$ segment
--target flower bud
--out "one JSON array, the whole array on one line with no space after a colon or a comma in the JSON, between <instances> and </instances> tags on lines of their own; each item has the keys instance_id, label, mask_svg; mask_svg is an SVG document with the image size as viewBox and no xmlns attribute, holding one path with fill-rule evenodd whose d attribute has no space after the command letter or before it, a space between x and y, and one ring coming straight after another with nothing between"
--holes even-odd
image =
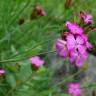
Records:
<instances>
[{"instance_id":1,"label":"flower bud","mask_svg":"<svg viewBox=\"0 0 96 96\"><path fill-rule=\"evenodd\" d=\"M37 18L39 16L46 16L46 14L42 6L38 5L36 5L33 10L31 16L30 20L31 18L31 20Z\"/></svg>"},{"instance_id":2,"label":"flower bud","mask_svg":"<svg viewBox=\"0 0 96 96\"><path fill-rule=\"evenodd\" d=\"M65 3L65 8L70 8L72 4L72 0L66 0Z\"/></svg>"}]
</instances>

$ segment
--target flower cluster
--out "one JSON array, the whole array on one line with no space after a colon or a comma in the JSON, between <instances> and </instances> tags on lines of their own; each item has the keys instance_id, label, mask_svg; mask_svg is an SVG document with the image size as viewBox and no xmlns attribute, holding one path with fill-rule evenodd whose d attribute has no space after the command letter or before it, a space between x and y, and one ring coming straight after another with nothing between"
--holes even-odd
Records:
<instances>
[{"instance_id":1,"label":"flower cluster","mask_svg":"<svg viewBox=\"0 0 96 96\"><path fill-rule=\"evenodd\" d=\"M78 67L82 67L88 56L88 54L87 50L91 50L92 49L92 45L89 43L88 39L88 35L84 33L85 30L77 24L75 23L74 23L67 21L66 23L66 27L68 31L69 32L64 32L63 35L62 39L58 39L56 42L56 50L58 54L62 57L66 58L70 58L69 59L71 63L76 63L74 64ZM86 18L84 17L85 24L86 23L90 23L88 22L92 23L91 17L86 16Z\"/></svg>"}]
</instances>

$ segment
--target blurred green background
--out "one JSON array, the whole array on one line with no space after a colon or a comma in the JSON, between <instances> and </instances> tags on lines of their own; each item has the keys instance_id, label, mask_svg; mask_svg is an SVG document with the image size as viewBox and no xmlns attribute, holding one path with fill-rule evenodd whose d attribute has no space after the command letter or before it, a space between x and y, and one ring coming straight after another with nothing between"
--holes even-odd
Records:
<instances>
[{"instance_id":1,"label":"blurred green background","mask_svg":"<svg viewBox=\"0 0 96 96\"><path fill-rule=\"evenodd\" d=\"M58 87L53 87L55 86L57 82L54 82L54 78L53 74L57 71L57 66L61 67L62 66L60 57L57 61L56 60L54 65L54 61L57 57L56 56L54 45L55 41L60 35L61 30L63 30L65 22L69 20L74 20L73 15L83 10L83 11L87 11L93 15L94 23L94 27L96 24L95 25L96 17L96 1L94 0L72 0L72 5L68 7L70 8L65 8L65 4L66 0L0 0L0 67L5 69L6 73L4 77L0 77L0 96L71 96L66 93L66 88L63 89L65 90L61 90L62 85ZM31 69L31 65L29 59L31 57L36 55L40 55L46 62L45 66L41 67L37 72L35 72ZM32 20L30 18L33 11L34 7L36 4L40 4L45 11L46 12L46 16L42 16ZM96 40L95 36L95 32L90 35L90 42L96 46L95 40ZM64 72L61 71L61 76L63 79L68 77L67 75L65 76L64 74L65 70L64 68ZM24 22L23 24L19 24L20 20L23 20ZM47 52L46 55L42 53ZM57 79L60 74L58 74Z\"/></svg>"}]
</instances>

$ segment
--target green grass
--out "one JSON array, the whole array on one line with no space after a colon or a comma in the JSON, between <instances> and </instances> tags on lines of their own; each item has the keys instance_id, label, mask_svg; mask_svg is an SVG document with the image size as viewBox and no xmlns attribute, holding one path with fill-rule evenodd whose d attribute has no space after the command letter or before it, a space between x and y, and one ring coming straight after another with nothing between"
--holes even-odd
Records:
<instances>
[{"instance_id":1,"label":"green grass","mask_svg":"<svg viewBox=\"0 0 96 96\"><path fill-rule=\"evenodd\" d=\"M65 0L0 0L0 67L5 69L6 71L4 78L0 77L0 96L67 96L66 92L61 92L59 87L56 87L51 89L51 83L53 79L53 75L54 71L49 67L50 68L43 67L45 68L41 68L39 72L34 72L31 68L31 66L29 60L30 57L41 54L40 56L48 62L52 62L51 61L47 54L42 54L45 52L50 53L50 51L54 51L54 43L56 39L60 36L60 32L64 27L64 25L65 21L69 20L73 20L73 14L82 10L90 12L93 15L94 19L94 24L95 26L96 14L96 1L94 0L73 0L73 4L69 9L65 9L64 4ZM34 7L35 3L36 4L39 3L44 9L47 15L43 17L39 17L39 18L34 20L30 20L30 16ZM92 36L90 40L92 43L96 45L94 36ZM18 23L20 19L24 19L24 24L20 25ZM93 35L96 34L96 33L93 33ZM51 54L55 54L54 52Z\"/></svg>"}]
</instances>

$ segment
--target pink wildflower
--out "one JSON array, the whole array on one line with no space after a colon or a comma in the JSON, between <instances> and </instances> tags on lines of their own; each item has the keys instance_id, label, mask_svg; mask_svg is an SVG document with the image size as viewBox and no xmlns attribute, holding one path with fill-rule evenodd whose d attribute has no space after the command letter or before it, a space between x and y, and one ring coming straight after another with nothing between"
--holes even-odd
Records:
<instances>
[{"instance_id":1,"label":"pink wildflower","mask_svg":"<svg viewBox=\"0 0 96 96\"><path fill-rule=\"evenodd\" d=\"M38 68L44 64L44 60L40 59L40 57L39 56L35 56L31 58L30 59L30 60L33 66L37 68Z\"/></svg>"},{"instance_id":2,"label":"pink wildflower","mask_svg":"<svg viewBox=\"0 0 96 96\"><path fill-rule=\"evenodd\" d=\"M67 37L67 44L68 50L70 50L74 49L74 48L79 50L80 48L81 47L82 47L84 43L84 39L80 36L79 35L75 36L73 34L69 34Z\"/></svg>"},{"instance_id":3,"label":"pink wildflower","mask_svg":"<svg viewBox=\"0 0 96 96\"><path fill-rule=\"evenodd\" d=\"M59 39L56 41L56 50L59 55L60 56L66 58L68 56L68 52L66 44L66 41Z\"/></svg>"},{"instance_id":4,"label":"pink wildflower","mask_svg":"<svg viewBox=\"0 0 96 96\"><path fill-rule=\"evenodd\" d=\"M72 23L68 21L66 22L66 26L72 34L82 34L84 31L79 25Z\"/></svg>"},{"instance_id":5,"label":"pink wildflower","mask_svg":"<svg viewBox=\"0 0 96 96\"><path fill-rule=\"evenodd\" d=\"M72 95L73 96L81 96L81 93L80 84L76 83L71 83L68 90L68 93Z\"/></svg>"},{"instance_id":6,"label":"pink wildflower","mask_svg":"<svg viewBox=\"0 0 96 96\"><path fill-rule=\"evenodd\" d=\"M5 70L4 69L0 69L0 76L4 74L5 74Z\"/></svg>"},{"instance_id":7,"label":"pink wildflower","mask_svg":"<svg viewBox=\"0 0 96 96\"><path fill-rule=\"evenodd\" d=\"M69 22L67 22L66 25L70 32L71 33L65 32L64 34L64 31L61 35L62 39L58 39L56 42L56 50L59 56L60 55L62 57L66 58L68 57L71 63L76 63L74 64L78 67L82 67L84 63L87 59L88 55L88 52L87 51L92 49L92 45L90 44L88 40L88 36L83 33L84 30L81 28L76 24Z\"/></svg>"},{"instance_id":8,"label":"pink wildflower","mask_svg":"<svg viewBox=\"0 0 96 96\"><path fill-rule=\"evenodd\" d=\"M87 41L85 42L84 38L81 37L83 36L79 35L75 36L71 34L70 33L67 37L67 45L69 53L70 53L70 57L69 57L71 62L76 62L76 66L79 67L81 67L82 66L84 61L86 60L88 56L87 52L87 48L85 44Z\"/></svg>"},{"instance_id":9,"label":"pink wildflower","mask_svg":"<svg viewBox=\"0 0 96 96\"><path fill-rule=\"evenodd\" d=\"M81 16L79 16L81 20L84 20L82 21L86 24L92 24L93 23L93 19L92 15L85 12L82 12L81 10L80 15Z\"/></svg>"}]
</instances>

